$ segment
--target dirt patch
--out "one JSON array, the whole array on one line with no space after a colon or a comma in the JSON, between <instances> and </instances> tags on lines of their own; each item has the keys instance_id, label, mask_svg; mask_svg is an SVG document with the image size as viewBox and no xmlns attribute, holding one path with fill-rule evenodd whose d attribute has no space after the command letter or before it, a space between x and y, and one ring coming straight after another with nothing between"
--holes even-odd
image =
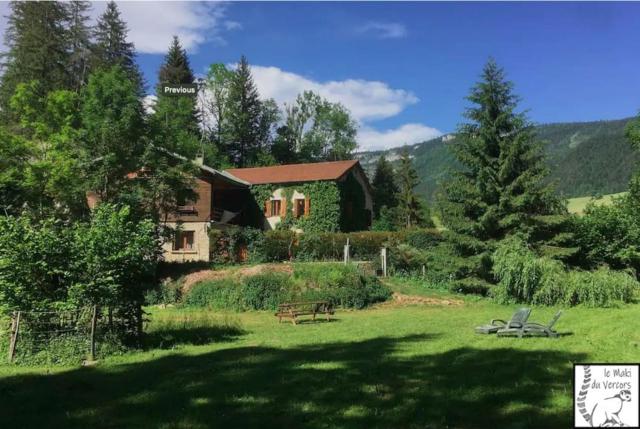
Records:
<instances>
[{"instance_id":1,"label":"dirt patch","mask_svg":"<svg viewBox=\"0 0 640 429\"><path fill-rule=\"evenodd\" d=\"M238 267L218 270L203 270L194 272L184 276L182 279L182 292L186 293L197 283L204 281L215 280L219 280L227 278L239 278L253 276L265 273L274 273L274 272L291 274L294 270L291 264L261 264L237 268Z\"/></svg>"},{"instance_id":2,"label":"dirt patch","mask_svg":"<svg viewBox=\"0 0 640 429\"><path fill-rule=\"evenodd\" d=\"M450 306L459 306L463 305L463 300L448 298L447 299L412 295L407 295L395 292L394 292L391 300L377 305L380 307L390 307L410 305L427 305Z\"/></svg>"}]
</instances>

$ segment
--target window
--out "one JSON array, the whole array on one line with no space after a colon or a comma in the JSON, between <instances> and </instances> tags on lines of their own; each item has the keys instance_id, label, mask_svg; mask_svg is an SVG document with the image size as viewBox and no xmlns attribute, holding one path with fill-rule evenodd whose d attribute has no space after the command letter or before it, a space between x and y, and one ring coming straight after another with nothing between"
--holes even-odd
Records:
<instances>
[{"instance_id":1,"label":"window","mask_svg":"<svg viewBox=\"0 0 640 429\"><path fill-rule=\"evenodd\" d=\"M295 217L298 218L306 214L305 211L305 200L303 199L296 199L295 202Z\"/></svg>"},{"instance_id":2,"label":"window","mask_svg":"<svg viewBox=\"0 0 640 429\"><path fill-rule=\"evenodd\" d=\"M270 216L280 216L281 212L281 200L271 200L271 203Z\"/></svg>"},{"instance_id":3,"label":"window","mask_svg":"<svg viewBox=\"0 0 640 429\"><path fill-rule=\"evenodd\" d=\"M174 250L189 251L195 249L194 244L194 231L176 231L174 243Z\"/></svg>"}]
</instances>

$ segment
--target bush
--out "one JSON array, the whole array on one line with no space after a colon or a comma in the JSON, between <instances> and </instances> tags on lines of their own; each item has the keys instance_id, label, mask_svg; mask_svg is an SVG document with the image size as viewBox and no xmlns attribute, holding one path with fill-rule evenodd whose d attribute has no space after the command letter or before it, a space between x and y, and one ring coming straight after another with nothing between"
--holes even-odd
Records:
<instances>
[{"instance_id":1,"label":"bush","mask_svg":"<svg viewBox=\"0 0 640 429\"><path fill-rule=\"evenodd\" d=\"M300 294L304 300L326 300L337 306L348 308L363 308L371 304L387 300L391 295L391 291L379 281L376 277L362 274L354 264L345 265L338 263L326 263L322 264L295 264L293 279L303 286Z\"/></svg>"},{"instance_id":2,"label":"bush","mask_svg":"<svg viewBox=\"0 0 640 429\"><path fill-rule=\"evenodd\" d=\"M152 289L149 289L145 294L144 301L146 305L173 304L180 302L182 295L182 283L179 281L174 281L167 279Z\"/></svg>"},{"instance_id":3,"label":"bush","mask_svg":"<svg viewBox=\"0 0 640 429\"><path fill-rule=\"evenodd\" d=\"M575 219L575 238L580 248L579 257L577 263L586 268L593 268L605 264L614 269L621 269L630 268L635 270L636 274L640 274L640 212L629 196L614 201L611 206L589 204L583 216Z\"/></svg>"},{"instance_id":4,"label":"bush","mask_svg":"<svg viewBox=\"0 0 640 429\"><path fill-rule=\"evenodd\" d=\"M601 268L593 272L583 271L570 271L564 277L562 285L558 283L543 289L535 301L542 304L548 304L549 301L543 301L541 297L548 298L550 295L566 305L576 305L580 304L590 307L610 307L631 301L639 289L640 285L632 276L624 272L612 271L607 268Z\"/></svg>"},{"instance_id":5,"label":"bush","mask_svg":"<svg viewBox=\"0 0 640 429\"><path fill-rule=\"evenodd\" d=\"M288 296L291 294L290 275L279 273L268 273L249 277L244 279L240 292L241 296L241 310L276 310L279 304L288 300Z\"/></svg>"},{"instance_id":6,"label":"bush","mask_svg":"<svg viewBox=\"0 0 640 429\"><path fill-rule=\"evenodd\" d=\"M257 262L262 262L262 259L256 250L261 247L264 236L261 230L252 228L244 228L235 226L231 226L224 230L214 229L209 230L211 262L215 263L222 264L243 262L243 251L246 250L250 260Z\"/></svg>"},{"instance_id":7,"label":"bush","mask_svg":"<svg viewBox=\"0 0 640 429\"><path fill-rule=\"evenodd\" d=\"M185 304L198 307L209 307L221 309L227 309L240 310L240 285L237 280L231 279L224 279L222 280L215 280L198 283L193 286L186 295L184 301Z\"/></svg>"},{"instance_id":8,"label":"bush","mask_svg":"<svg viewBox=\"0 0 640 429\"><path fill-rule=\"evenodd\" d=\"M526 303L534 302L534 297L540 288L556 283L564 271L562 263L545 258L538 258L526 245L522 240L514 237L504 240L497 248L493 257L493 270L501 288L497 289L496 298L503 303L512 301Z\"/></svg>"},{"instance_id":9,"label":"bush","mask_svg":"<svg viewBox=\"0 0 640 429\"><path fill-rule=\"evenodd\" d=\"M601 268L595 271L566 271L560 262L545 258L539 258L520 241L516 239L507 239L499 246L494 255L494 272L500 284L494 289L494 295L500 302L510 302L531 303L545 305L555 305L560 304L570 306L582 304L591 307L607 307L631 301L640 289L640 284L628 273Z\"/></svg>"},{"instance_id":10,"label":"bush","mask_svg":"<svg viewBox=\"0 0 640 429\"><path fill-rule=\"evenodd\" d=\"M388 299L391 295L391 291L379 282L376 277L361 274L355 266L332 263L325 264L295 264L293 277L282 273L269 273L244 278L240 280L229 279L199 283L193 287L184 300L187 305L228 309L239 311L252 310L275 310L280 303L293 300L301 300L305 301L324 300L345 308L362 308L368 305Z\"/></svg>"},{"instance_id":11,"label":"bush","mask_svg":"<svg viewBox=\"0 0 640 429\"><path fill-rule=\"evenodd\" d=\"M287 230L274 230L264 233L264 239L253 249L254 254L251 258L252 260L264 262L274 262L290 260L294 257L295 247L297 240L297 236L295 232Z\"/></svg>"},{"instance_id":12,"label":"bush","mask_svg":"<svg viewBox=\"0 0 640 429\"><path fill-rule=\"evenodd\" d=\"M472 277L464 278L465 279L456 280L450 283L449 284L449 291L456 293L467 294L471 294L485 296L492 290L491 284L488 283L484 280Z\"/></svg>"}]
</instances>

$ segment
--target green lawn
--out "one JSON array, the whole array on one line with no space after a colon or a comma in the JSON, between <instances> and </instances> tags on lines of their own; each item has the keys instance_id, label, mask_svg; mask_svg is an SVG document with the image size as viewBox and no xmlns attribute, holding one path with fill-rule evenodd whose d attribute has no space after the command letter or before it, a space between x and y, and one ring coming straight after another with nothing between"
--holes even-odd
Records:
<instances>
[{"instance_id":1,"label":"green lawn","mask_svg":"<svg viewBox=\"0 0 640 429\"><path fill-rule=\"evenodd\" d=\"M594 197L589 196L585 197L581 197L568 199L568 210L570 213L581 214L583 213L587 205L592 199ZM622 196L626 194L626 192L621 193L605 195L594 201L599 205L606 205L611 204L613 198Z\"/></svg>"},{"instance_id":2,"label":"green lawn","mask_svg":"<svg viewBox=\"0 0 640 429\"><path fill-rule=\"evenodd\" d=\"M572 362L638 362L640 358L639 304L617 309L568 308L557 327L567 335L557 339L505 339L473 334L473 326L497 317L508 318L515 307L497 305L484 300L466 298L462 306L390 306L358 311L339 311L332 323L279 324L271 312L217 314L203 310L150 308L148 351L110 357L91 368L30 368L0 365L0 420L2 427L31 428L251 428L568 428L571 421ZM434 294L421 288L417 282L395 282L393 287L401 292L446 297L445 291ZM531 318L545 323L556 310L552 308L535 308Z\"/></svg>"}]
</instances>

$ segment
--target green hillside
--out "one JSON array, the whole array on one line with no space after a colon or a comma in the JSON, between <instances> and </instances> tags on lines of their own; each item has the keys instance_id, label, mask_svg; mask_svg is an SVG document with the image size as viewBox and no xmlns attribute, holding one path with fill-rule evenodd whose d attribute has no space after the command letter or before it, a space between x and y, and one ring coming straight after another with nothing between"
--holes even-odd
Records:
<instances>
[{"instance_id":1,"label":"green hillside","mask_svg":"<svg viewBox=\"0 0 640 429\"><path fill-rule=\"evenodd\" d=\"M579 197L587 195L610 194L625 191L632 173L640 158L640 154L634 152L624 136L625 125L631 118L618 120L574 123L543 124L536 127L537 137L546 143L546 148L552 179L556 182L558 191L566 197ZM454 136L445 136L410 146L409 148L422 182L418 191L431 200L438 187L438 183L446 179L447 171L455 165L455 160L447 147L455 141ZM367 171L372 175L375 162L383 151L359 153L358 157ZM391 161L398 159L401 148L384 151Z\"/></svg>"}]
</instances>

